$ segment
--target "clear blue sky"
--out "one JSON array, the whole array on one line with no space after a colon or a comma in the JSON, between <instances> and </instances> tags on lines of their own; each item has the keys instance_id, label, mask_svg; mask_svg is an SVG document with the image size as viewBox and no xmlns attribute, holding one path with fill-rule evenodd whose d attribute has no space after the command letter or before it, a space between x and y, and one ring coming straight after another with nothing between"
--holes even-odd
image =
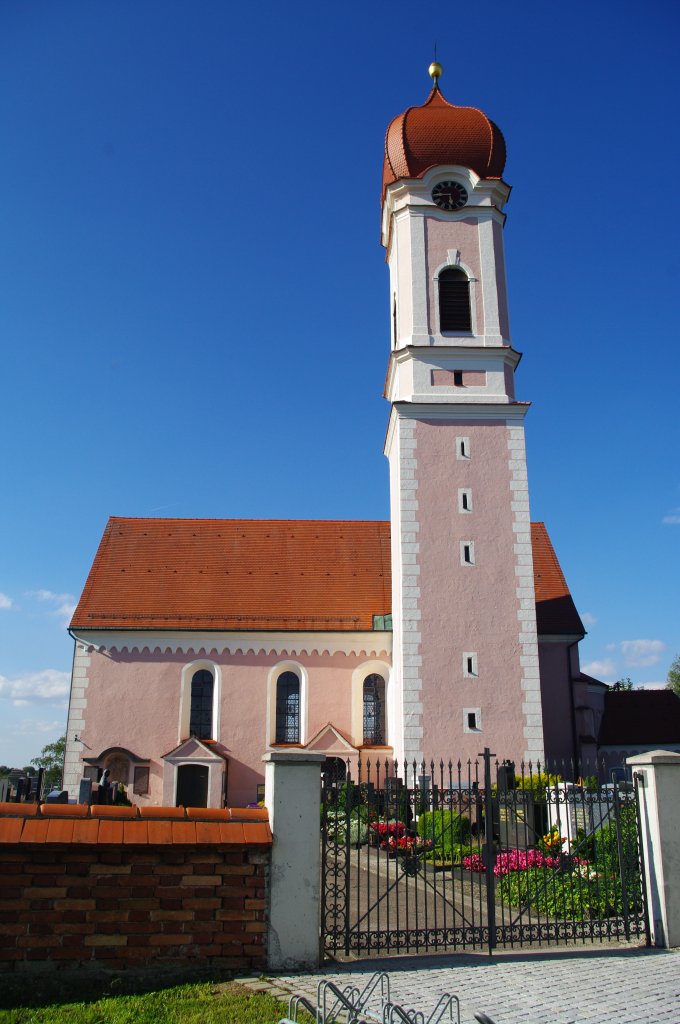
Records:
<instances>
[{"instance_id":1,"label":"clear blue sky","mask_svg":"<svg viewBox=\"0 0 680 1024\"><path fill-rule=\"evenodd\" d=\"M388 517L388 477L382 446L388 409L381 396L389 344L389 293L379 234L379 195L384 131L392 116L427 97L433 42L445 67L442 90L451 102L480 106L501 126L509 146L505 179L513 186L506 231L513 341L522 353L517 395L534 403L527 420L532 517L546 521L576 602L589 624L581 661L602 678L661 683L680 645L678 359L680 287L677 46L680 10L674 0L487 3L476 9L407 3L230 3L213 0L4 0L0 7L0 317L4 435L0 516L0 763L22 764L63 731L72 645L65 630L69 611L82 587L108 515L341 518Z\"/></svg>"}]
</instances>

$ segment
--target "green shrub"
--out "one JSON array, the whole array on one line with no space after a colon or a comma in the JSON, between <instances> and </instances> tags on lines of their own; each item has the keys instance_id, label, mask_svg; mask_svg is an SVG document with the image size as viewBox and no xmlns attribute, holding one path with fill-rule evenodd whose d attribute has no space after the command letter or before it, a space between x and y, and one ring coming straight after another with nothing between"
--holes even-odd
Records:
<instances>
[{"instance_id":1,"label":"green shrub","mask_svg":"<svg viewBox=\"0 0 680 1024\"><path fill-rule=\"evenodd\" d=\"M622 893L619 878L596 879L592 881L569 873L536 868L522 871L511 872L497 879L497 893L506 905L517 907L531 906L532 911L551 917L582 921L597 917L607 917L622 914Z\"/></svg>"},{"instance_id":2,"label":"green shrub","mask_svg":"<svg viewBox=\"0 0 680 1024\"><path fill-rule=\"evenodd\" d=\"M620 864L616 821L612 821L595 832L588 839L589 848L586 854L598 869L610 874L620 874L621 871L625 872L626 880L639 874L638 864L637 825L635 810L633 806L620 808L619 819L623 860L623 864Z\"/></svg>"},{"instance_id":3,"label":"green shrub","mask_svg":"<svg viewBox=\"0 0 680 1024\"><path fill-rule=\"evenodd\" d=\"M328 840L342 844L346 841L348 818L346 811L339 812L328 811L326 817L326 825ZM365 816L360 813L360 809L356 809L349 814L349 845L357 846L368 842L369 831Z\"/></svg>"},{"instance_id":4,"label":"green shrub","mask_svg":"<svg viewBox=\"0 0 680 1024\"><path fill-rule=\"evenodd\" d=\"M463 858L471 855L477 851L477 847L467 844L459 844L453 843L447 854L439 850L435 849L428 851L424 858L438 867L458 866L462 864Z\"/></svg>"},{"instance_id":5,"label":"green shrub","mask_svg":"<svg viewBox=\"0 0 680 1024\"><path fill-rule=\"evenodd\" d=\"M467 844L471 834L471 826L469 818L456 812L447 810L441 811L428 811L421 814L418 820L417 831L421 838L432 841L433 847L434 859L450 860L453 856L454 848Z\"/></svg>"}]
</instances>

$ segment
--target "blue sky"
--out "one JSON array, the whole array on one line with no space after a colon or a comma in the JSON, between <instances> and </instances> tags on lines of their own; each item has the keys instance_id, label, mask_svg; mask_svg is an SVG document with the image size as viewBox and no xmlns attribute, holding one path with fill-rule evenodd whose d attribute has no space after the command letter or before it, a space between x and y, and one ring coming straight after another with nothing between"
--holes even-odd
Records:
<instances>
[{"instance_id":1,"label":"blue sky","mask_svg":"<svg viewBox=\"0 0 680 1024\"><path fill-rule=\"evenodd\" d=\"M0 118L4 144L0 172L0 324L4 426L0 521L0 763L23 764L63 730L72 645L65 628L109 515L340 518L388 517L387 463L381 453L388 408L381 396L389 344L389 292L379 233L379 199L384 130L392 117L427 97L434 39L445 70L441 88L449 101L481 107L501 126L509 147L505 178L512 186L506 236L513 342L524 355L518 374L518 397L533 401L526 428L533 518L545 520L589 635L582 645L582 664L601 678L660 684L680 646L679 572L680 494L677 363L680 194L673 181L680 155L676 123L678 8L674 2L487 3L480 9L436 5L296 2L249 5L183 0L5 0L0 7Z\"/></svg>"}]
</instances>

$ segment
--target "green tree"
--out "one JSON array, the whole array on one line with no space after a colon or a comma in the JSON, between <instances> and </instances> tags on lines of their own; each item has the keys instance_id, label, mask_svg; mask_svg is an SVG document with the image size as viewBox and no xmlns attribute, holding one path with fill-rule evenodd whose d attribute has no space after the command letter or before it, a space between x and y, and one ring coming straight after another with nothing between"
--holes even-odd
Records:
<instances>
[{"instance_id":1,"label":"green tree","mask_svg":"<svg viewBox=\"0 0 680 1024\"><path fill-rule=\"evenodd\" d=\"M680 697L680 654L678 654L670 666L667 677L667 688L673 691L676 695Z\"/></svg>"},{"instance_id":2,"label":"green tree","mask_svg":"<svg viewBox=\"0 0 680 1024\"><path fill-rule=\"evenodd\" d=\"M634 689L634 685L630 677L618 679L612 686L611 689L615 691L630 691Z\"/></svg>"},{"instance_id":3,"label":"green tree","mask_svg":"<svg viewBox=\"0 0 680 1024\"><path fill-rule=\"evenodd\" d=\"M38 756L30 762L37 768L43 768L45 772L44 777L45 792L49 792L53 788L61 786L63 771L66 739L65 735L52 743L46 745Z\"/></svg>"}]
</instances>

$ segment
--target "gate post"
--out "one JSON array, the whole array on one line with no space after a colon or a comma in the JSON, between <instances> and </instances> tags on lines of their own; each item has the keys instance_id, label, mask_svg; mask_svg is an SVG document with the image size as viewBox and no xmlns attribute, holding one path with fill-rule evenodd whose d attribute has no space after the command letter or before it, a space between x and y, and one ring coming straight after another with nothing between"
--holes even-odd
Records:
<instances>
[{"instance_id":1,"label":"gate post","mask_svg":"<svg viewBox=\"0 0 680 1024\"><path fill-rule=\"evenodd\" d=\"M680 887L677 883L677 873L680 866L680 808L677 797L680 787L680 753L658 750L626 758L637 777L641 826L640 842L645 864L646 897L650 921L652 943L657 946L670 947L680 946Z\"/></svg>"},{"instance_id":2,"label":"gate post","mask_svg":"<svg viewBox=\"0 0 680 1024\"><path fill-rule=\"evenodd\" d=\"M320 964L320 825L321 769L327 755L305 752L269 752L262 757L265 764L265 801L273 836L269 881L268 934L268 968L276 969L317 968Z\"/></svg>"}]
</instances>

